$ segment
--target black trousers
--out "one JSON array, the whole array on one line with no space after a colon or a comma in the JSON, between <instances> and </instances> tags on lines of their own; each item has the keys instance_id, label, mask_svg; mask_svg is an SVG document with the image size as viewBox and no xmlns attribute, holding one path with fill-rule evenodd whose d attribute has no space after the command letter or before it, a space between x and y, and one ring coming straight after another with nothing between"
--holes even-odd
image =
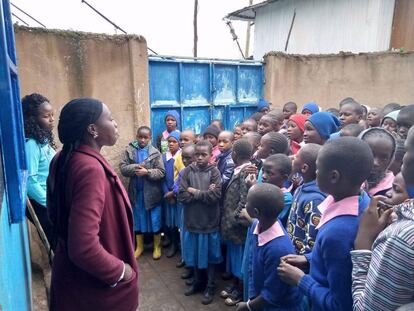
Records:
<instances>
[{"instance_id":1,"label":"black trousers","mask_svg":"<svg viewBox=\"0 0 414 311\"><path fill-rule=\"evenodd\" d=\"M52 223L50 221L47 214L47 208L40 204L34 200L30 199L30 201L32 205L36 215L45 233L51 247L53 247L54 242L53 229ZM34 222L27 208L26 210L26 216L34 225Z\"/></svg>"}]
</instances>

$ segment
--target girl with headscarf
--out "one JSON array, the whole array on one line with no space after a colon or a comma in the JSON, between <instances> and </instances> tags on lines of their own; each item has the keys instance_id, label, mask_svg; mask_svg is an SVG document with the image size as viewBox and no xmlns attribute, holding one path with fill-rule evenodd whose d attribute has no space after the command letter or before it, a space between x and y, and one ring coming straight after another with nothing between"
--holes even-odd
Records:
<instances>
[{"instance_id":1,"label":"girl with headscarf","mask_svg":"<svg viewBox=\"0 0 414 311\"><path fill-rule=\"evenodd\" d=\"M62 151L57 154L52 161L47 184L47 199L49 216L53 224L57 238L57 247L53 261L50 296L50 310L123 310L128 311L137 309L138 301L137 265L134 255L133 222L131 206L126 191L114 170L100 153L102 146L112 146L116 143L118 135L117 126L107 106L98 100L90 98L79 98L71 101L62 108L58 128L59 138L63 145Z\"/></svg>"},{"instance_id":2,"label":"girl with headscarf","mask_svg":"<svg viewBox=\"0 0 414 311\"><path fill-rule=\"evenodd\" d=\"M30 201L50 244L53 239L53 232L52 227L47 215L46 202L46 181L49 174L49 165L56 152L55 151L56 148L52 131L54 126L54 120L53 109L47 98L36 93L24 97L22 101L25 135L26 139L25 144L25 148L28 166L28 174L27 193ZM28 219L33 222L31 215L27 213Z\"/></svg>"},{"instance_id":3,"label":"girl with headscarf","mask_svg":"<svg viewBox=\"0 0 414 311\"><path fill-rule=\"evenodd\" d=\"M180 125L180 116L178 112L174 110L170 110L166 113L164 121L166 126L166 130L163 131L157 138L157 147L162 154L165 154L168 150L168 138L171 132L176 131L180 132L179 131Z\"/></svg>"},{"instance_id":4,"label":"girl with headscarf","mask_svg":"<svg viewBox=\"0 0 414 311\"><path fill-rule=\"evenodd\" d=\"M295 114L290 117L288 123L287 134L289 138L290 142L290 147L293 154L296 154L304 143L303 141L304 127L306 121L308 117L307 115L299 114Z\"/></svg>"}]
</instances>

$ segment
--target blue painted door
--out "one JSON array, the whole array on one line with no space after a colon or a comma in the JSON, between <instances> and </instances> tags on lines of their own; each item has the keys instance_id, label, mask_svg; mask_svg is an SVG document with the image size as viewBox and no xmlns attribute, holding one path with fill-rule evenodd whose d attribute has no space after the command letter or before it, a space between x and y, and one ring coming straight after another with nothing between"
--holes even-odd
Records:
<instances>
[{"instance_id":1,"label":"blue painted door","mask_svg":"<svg viewBox=\"0 0 414 311\"><path fill-rule=\"evenodd\" d=\"M149 57L149 80L150 90L151 124L154 139L165 130L164 119L167 111L173 109L179 111L181 118L181 129L193 129L196 134L201 134L213 119L221 119L226 129L233 129L234 125L238 123L256 111L256 104L263 94L263 64L259 62L239 61L196 60L190 59L177 59L158 57Z\"/></svg>"},{"instance_id":2,"label":"blue painted door","mask_svg":"<svg viewBox=\"0 0 414 311\"><path fill-rule=\"evenodd\" d=\"M32 309L31 298L31 275L30 256L27 227L25 214L27 168L24 147L24 136L22 112L20 99L13 27L11 17L10 4L8 0L0 0L0 156L1 160L0 179L0 310L9 311L19 310L24 311Z\"/></svg>"}]
</instances>

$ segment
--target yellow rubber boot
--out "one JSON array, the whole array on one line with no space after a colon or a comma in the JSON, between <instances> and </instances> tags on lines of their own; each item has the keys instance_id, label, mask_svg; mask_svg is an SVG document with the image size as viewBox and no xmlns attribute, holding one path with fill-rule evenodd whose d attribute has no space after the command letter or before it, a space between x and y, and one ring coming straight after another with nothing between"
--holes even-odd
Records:
<instances>
[{"instance_id":1,"label":"yellow rubber boot","mask_svg":"<svg viewBox=\"0 0 414 311\"><path fill-rule=\"evenodd\" d=\"M161 255L161 234L155 234L154 237L154 246L153 255L153 259L156 260L160 259Z\"/></svg>"},{"instance_id":2,"label":"yellow rubber boot","mask_svg":"<svg viewBox=\"0 0 414 311\"><path fill-rule=\"evenodd\" d=\"M139 258L142 253L143 253L144 249L144 245L143 234L137 234L136 237L136 248L134 254L135 258Z\"/></svg>"}]
</instances>

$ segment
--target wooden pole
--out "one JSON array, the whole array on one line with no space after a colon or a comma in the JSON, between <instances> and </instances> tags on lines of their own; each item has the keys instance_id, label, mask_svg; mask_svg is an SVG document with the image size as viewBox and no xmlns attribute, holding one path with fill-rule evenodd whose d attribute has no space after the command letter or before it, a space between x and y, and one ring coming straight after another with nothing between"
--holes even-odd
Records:
<instances>
[{"instance_id":1,"label":"wooden pole","mask_svg":"<svg viewBox=\"0 0 414 311\"><path fill-rule=\"evenodd\" d=\"M49 242L37 216L31 203L28 197L26 200L26 205L29 212L33 221L33 223L38 233L42 243L44 246L48 254L49 258L49 263L51 264L53 260L54 254L54 253L50 246Z\"/></svg>"},{"instance_id":2,"label":"wooden pole","mask_svg":"<svg viewBox=\"0 0 414 311\"><path fill-rule=\"evenodd\" d=\"M193 52L193 56L196 57L197 57L197 45L198 41L197 24L198 6L198 0L195 0L194 3L194 17L193 21L194 33L194 39Z\"/></svg>"},{"instance_id":3,"label":"wooden pole","mask_svg":"<svg viewBox=\"0 0 414 311\"><path fill-rule=\"evenodd\" d=\"M247 23L246 39L245 52L244 54L247 59L249 56L250 39L251 27L251 23L249 20ZM249 0L249 5L250 7L253 3L253 0Z\"/></svg>"}]
</instances>

